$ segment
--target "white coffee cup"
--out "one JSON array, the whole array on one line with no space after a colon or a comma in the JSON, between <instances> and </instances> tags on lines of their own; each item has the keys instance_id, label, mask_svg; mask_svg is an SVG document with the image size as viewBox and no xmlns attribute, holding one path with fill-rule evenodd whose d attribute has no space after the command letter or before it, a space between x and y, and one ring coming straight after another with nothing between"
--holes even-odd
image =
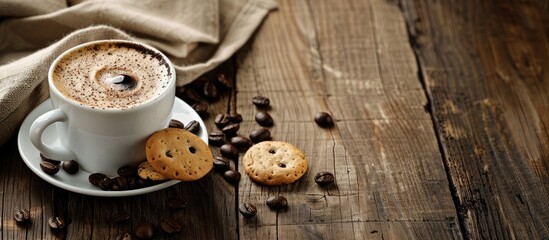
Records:
<instances>
[{"instance_id":1,"label":"white coffee cup","mask_svg":"<svg viewBox=\"0 0 549 240\"><path fill-rule=\"evenodd\" d=\"M156 131L168 126L172 116L172 110L175 98L175 73L173 65L166 56L159 51L144 44L121 40L102 40L87 43L74 47L64 52L54 60L49 70L48 77L51 98L54 109L38 117L32 124L29 134L31 141L36 148L48 158L64 161L71 160L76 160L82 169L93 173L97 172L116 177L118 168L125 165L135 165L145 160L145 143L147 138ZM80 103L63 95L53 82L53 75L55 67L66 55L90 45L106 42L119 42L135 44L159 54L169 66L169 82L159 96L150 99L134 107L125 109L110 109L94 108ZM59 139L49 146L42 141L42 136L46 128L51 125L55 125Z\"/></svg>"}]
</instances>

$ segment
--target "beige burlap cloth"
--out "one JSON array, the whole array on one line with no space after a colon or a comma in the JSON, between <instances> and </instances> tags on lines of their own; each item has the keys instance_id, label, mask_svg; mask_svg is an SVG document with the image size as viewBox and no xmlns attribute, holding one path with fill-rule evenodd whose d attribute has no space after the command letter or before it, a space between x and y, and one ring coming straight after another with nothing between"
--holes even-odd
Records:
<instances>
[{"instance_id":1,"label":"beige burlap cloth","mask_svg":"<svg viewBox=\"0 0 549 240\"><path fill-rule=\"evenodd\" d=\"M230 57L247 41L269 12L277 6L275 0L68 0L0 0L0 145L4 144L18 129L25 116L35 107L48 98L47 71L52 61L62 52L72 47L85 42L103 39L128 39L150 44L167 54L176 66L178 86L188 83L200 75L212 69Z\"/></svg>"}]
</instances>

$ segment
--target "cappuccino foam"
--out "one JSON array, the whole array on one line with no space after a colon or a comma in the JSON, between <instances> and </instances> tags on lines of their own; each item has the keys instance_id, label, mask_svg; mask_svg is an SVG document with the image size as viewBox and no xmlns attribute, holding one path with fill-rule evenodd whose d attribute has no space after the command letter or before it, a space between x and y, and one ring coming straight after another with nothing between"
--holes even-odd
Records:
<instances>
[{"instance_id":1,"label":"cappuccino foam","mask_svg":"<svg viewBox=\"0 0 549 240\"><path fill-rule=\"evenodd\" d=\"M55 86L63 95L80 103L94 108L111 109L122 109L131 108L156 98L162 94L168 86L171 78L171 73L169 65L160 54L140 45L124 42L101 42L72 51L63 57L56 65L53 72L53 82Z\"/></svg>"}]
</instances>

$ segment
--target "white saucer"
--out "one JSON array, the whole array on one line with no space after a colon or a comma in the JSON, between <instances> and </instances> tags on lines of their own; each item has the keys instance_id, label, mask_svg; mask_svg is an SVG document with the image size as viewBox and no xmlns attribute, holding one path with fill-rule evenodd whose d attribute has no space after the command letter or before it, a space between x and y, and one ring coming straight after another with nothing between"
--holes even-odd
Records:
<instances>
[{"instance_id":1,"label":"white saucer","mask_svg":"<svg viewBox=\"0 0 549 240\"><path fill-rule=\"evenodd\" d=\"M138 195L148 193L169 187L180 182L176 180L169 181L149 187L132 190L120 191L104 191L88 182L88 176L91 174L81 169L77 174L71 175L62 170L52 176L45 174L41 169L39 165L41 161L38 151L31 142L29 136L29 129L34 120L44 113L53 109L50 98L33 110L25 119L19 131L17 141L20 154L26 165L38 176L51 184L69 191L87 195L105 197L118 197ZM208 134L204 123L197 113L187 104L178 98L175 99L172 116L172 119L176 119L186 124L192 120L198 121L201 127L198 136L208 144ZM45 143L54 143L57 139L57 133L54 126L50 126L45 130L42 138Z\"/></svg>"}]
</instances>

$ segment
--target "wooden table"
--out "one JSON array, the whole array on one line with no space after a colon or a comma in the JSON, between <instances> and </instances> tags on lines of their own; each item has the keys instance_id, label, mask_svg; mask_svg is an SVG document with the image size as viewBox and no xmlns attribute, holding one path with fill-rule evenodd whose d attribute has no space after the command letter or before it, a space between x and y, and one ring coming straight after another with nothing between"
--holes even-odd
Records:
<instances>
[{"instance_id":1,"label":"wooden table","mask_svg":"<svg viewBox=\"0 0 549 240\"><path fill-rule=\"evenodd\" d=\"M131 231L138 222L148 221L157 225L165 217L172 216L184 223L184 230L175 236L157 232L158 239L481 239L549 239L549 3L544 0L516 1L433 1L429 0L395 1L376 0L306 1L281 0L279 9L270 15L251 41L219 70L236 81L236 90L224 93L220 100L210 102L210 114L237 111L245 117L239 133L246 135L258 127L253 116L257 110L251 103L252 96L263 95L270 97L275 126L271 128L274 139L289 142L303 150L309 160L309 170L298 183L277 187L260 186L244 176L237 186L229 184L217 173L213 172L199 181L179 184L164 190L140 196L113 199L84 196L56 188L37 177L23 164L14 139L0 149L1 239L109 239L124 231ZM31 209L32 225L25 229L14 224L13 209L17 206ZM285 195L289 202L289 210L276 212L267 208L263 201L274 195ZM321 129L311 120L317 111L331 112L337 125L331 129ZM65 231L54 233L48 227L47 218L54 215L69 217L72 221ZM324 189L313 182L313 175L320 171L330 171L336 174L336 183ZM237 206L245 201L255 204L259 210L256 217L247 220L237 212ZM169 196L182 196L188 203L184 210L173 211L167 208L165 201ZM114 225L109 219L112 213L122 210L131 212L131 221ZM211 117L206 120L210 130L216 129ZM236 162L237 169L243 173L243 167Z\"/></svg>"}]
</instances>

